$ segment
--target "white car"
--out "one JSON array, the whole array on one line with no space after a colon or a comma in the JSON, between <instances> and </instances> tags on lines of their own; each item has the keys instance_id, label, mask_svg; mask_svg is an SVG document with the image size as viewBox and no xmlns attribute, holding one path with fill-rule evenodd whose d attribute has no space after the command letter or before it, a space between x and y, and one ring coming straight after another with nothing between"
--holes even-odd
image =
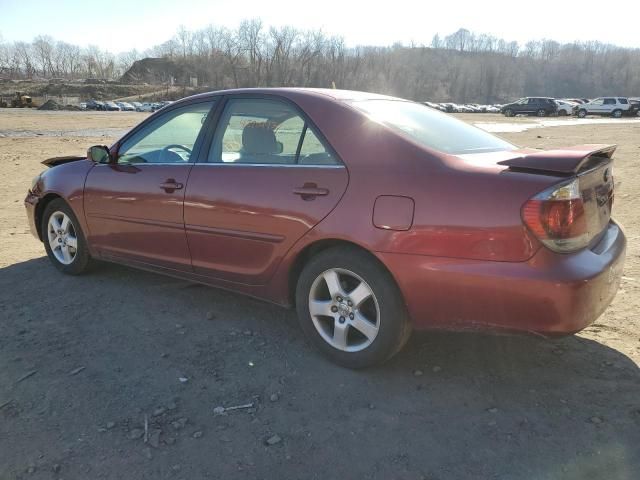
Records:
<instances>
[{"instance_id":1,"label":"white car","mask_svg":"<svg viewBox=\"0 0 640 480\"><path fill-rule=\"evenodd\" d=\"M601 97L587 103L580 105L577 113L578 117L583 118L590 114L595 115L604 115L619 118L626 114L630 111L631 105L626 97Z\"/></svg>"},{"instance_id":2,"label":"white car","mask_svg":"<svg viewBox=\"0 0 640 480\"><path fill-rule=\"evenodd\" d=\"M558 116L564 116L573 115L574 111L578 104L564 100L555 100L555 101L558 106Z\"/></svg>"},{"instance_id":3,"label":"white car","mask_svg":"<svg viewBox=\"0 0 640 480\"><path fill-rule=\"evenodd\" d=\"M145 102L146 103L142 103L137 109L137 111L142 112L151 112L155 109L153 109L153 105L151 103Z\"/></svg>"}]
</instances>

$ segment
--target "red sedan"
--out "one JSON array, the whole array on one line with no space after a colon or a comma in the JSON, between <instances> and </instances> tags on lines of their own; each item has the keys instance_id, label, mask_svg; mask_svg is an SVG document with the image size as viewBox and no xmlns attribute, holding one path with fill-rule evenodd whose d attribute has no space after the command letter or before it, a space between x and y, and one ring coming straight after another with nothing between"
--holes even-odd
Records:
<instances>
[{"instance_id":1,"label":"red sedan","mask_svg":"<svg viewBox=\"0 0 640 480\"><path fill-rule=\"evenodd\" d=\"M81 274L96 260L111 261L240 292L296 309L303 331L318 348L336 362L354 368L382 362L401 350L412 329L472 329L532 332L547 335L575 333L592 323L614 298L621 276L627 242L621 228L610 218L613 200L612 156L615 146L589 145L549 151L522 149L426 106L396 98L350 91L301 89L248 89L217 92L186 98L155 113L110 147L91 146L86 157L59 157L43 162L51 167L34 180L25 202L33 234L42 241L53 264L64 273Z\"/></svg>"}]
</instances>

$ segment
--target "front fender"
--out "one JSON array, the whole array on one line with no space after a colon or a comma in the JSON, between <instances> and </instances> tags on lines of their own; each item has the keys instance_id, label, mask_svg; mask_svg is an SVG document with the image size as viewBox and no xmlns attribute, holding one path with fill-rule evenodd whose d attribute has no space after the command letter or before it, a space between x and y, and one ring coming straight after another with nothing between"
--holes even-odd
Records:
<instances>
[{"instance_id":1,"label":"front fender","mask_svg":"<svg viewBox=\"0 0 640 480\"><path fill-rule=\"evenodd\" d=\"M25 202L29 214L32 218L30 222L40 238L40 228L41 216L47 204L55 198L62 198L72 209L81 226L83 232L87 233L87 227L84 210L84 187L86 178L94 163L88 160L80 160L72 162L60 164L43 172L34 191L30 192Z\"/></svg>"}]
</instances>

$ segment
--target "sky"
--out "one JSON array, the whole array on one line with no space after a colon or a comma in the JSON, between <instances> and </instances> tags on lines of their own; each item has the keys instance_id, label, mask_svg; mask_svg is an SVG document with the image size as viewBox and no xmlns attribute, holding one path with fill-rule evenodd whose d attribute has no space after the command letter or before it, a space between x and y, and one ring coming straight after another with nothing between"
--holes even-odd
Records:
<instances>
[{"instance_id":1,"label":"sky","mask_svg":"<svg viewBox=\"0 0 640 480\"><path fill-rule=\"evenodd\" d=\"M478 33L485 33L524 44L527 40L547 38L563 42L597 40L622 46L640 48L640 0L609 0L605 3L588 0L537 0L533 2L482 0L401 0L373 1L326 0L310 2L283 0L0 0L0 35L4 41L32 41L37 35L49 35L56 39L84 46L91 44L115 53L136 49L141 51L172 38L180 24L192 30L212 24L235 28L243 19L260 18L269 26L291 25L300 29L322 29L325 33L344 36L348 46L363 45L390 45L396 42L429 44L434 34L447 35L462 27Z\"/></svg>"}]
</instances>

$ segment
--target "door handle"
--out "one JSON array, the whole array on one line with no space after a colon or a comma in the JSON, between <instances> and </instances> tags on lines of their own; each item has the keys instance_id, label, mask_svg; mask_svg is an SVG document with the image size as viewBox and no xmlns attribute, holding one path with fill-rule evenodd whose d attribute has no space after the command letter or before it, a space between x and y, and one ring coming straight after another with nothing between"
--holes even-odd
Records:
<instances>
[{"instance_id":1,"label":"door handle","mask_svg":"<svg viewBox=\"0 0 640 480\"><path fill-rule=\"evenodd\" d=\"M160 188L164 190L168 193L172 193L173 191L178 190L183 188L183 184L181 183L176 182L175 179L167 179L164 183L160 184Z\"/></svg>"},{"instance_id":2,"label":"door handle","mask_svg":"<svg viewBox=\"0 0 640 480\"><path fill-rule=\"evenodd\" d=\"M325 196L329 194L329 190L325 188L320 188L314 183L306 183L301 187L295 188L293 191L294 194L301 196L303 200L313 200L317 196Z\"/></svg>"}]
</instances>

